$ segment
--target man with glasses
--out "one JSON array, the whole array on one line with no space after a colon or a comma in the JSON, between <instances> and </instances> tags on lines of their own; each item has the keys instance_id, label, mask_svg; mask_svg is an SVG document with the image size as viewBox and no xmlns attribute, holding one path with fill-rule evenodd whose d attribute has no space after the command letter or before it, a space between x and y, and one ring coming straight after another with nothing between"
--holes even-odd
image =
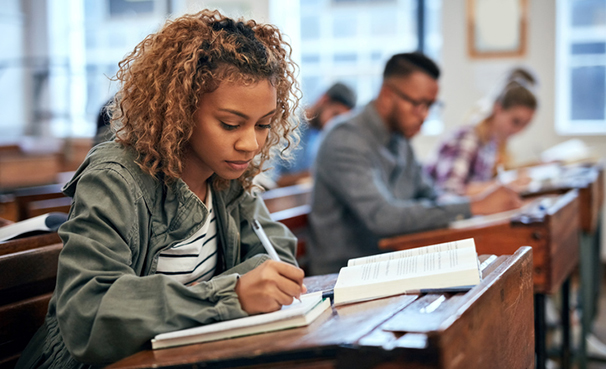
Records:
<instances>
[{"instance_id":1,"label":"man with glasses","mask_svg":"<svg viewBox=\"0 0 606 369\"><path fill-rule=\"evenodd\" d=\"M387 62L383 75L383 82L377 97L356 114L345 117L332 124L322 142L316 159L312 207L309 218L311 234L309 245L310 274L322 274L338 272L346 264L348 259L379 253L378 242L380 238L444 227L454 220L513 209L522 205L517 194L506 187L496 186L473 198L448 196L437 193L429 180L423 176L422 169L416 160L410 141L419 131L430 110L437 102L439 69L433 61L419 53L396 54Z\"/></svg>"}]
</instances>

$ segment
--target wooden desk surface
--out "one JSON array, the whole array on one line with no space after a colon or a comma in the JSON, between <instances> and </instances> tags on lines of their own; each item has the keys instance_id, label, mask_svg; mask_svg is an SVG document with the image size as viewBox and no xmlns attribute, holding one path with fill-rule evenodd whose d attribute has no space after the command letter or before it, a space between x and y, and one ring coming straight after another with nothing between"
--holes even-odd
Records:
<instances>
[{"instance_id":1,"label":"wooden desk surface","mask_svg":"<svg viewBox=\"0 0 606 369\"><path fill-rule=\"evenodd\" d=\"M563 193L572 189L579 189L580 207L581 229L588 233L594 233L598 226L599 217L604 201L604 169L602 164L594 164L592 165L574 165L562 167L561 177L552 181L548 181L537 188L531 188L521 193L525 197L532 197L552 193Z\"/></svg>"},{"instance_id":2,"label":"wooden desk surface","mask_svg":"<svg viewBox=\"0 0 606 369\"><path fill-rule=\"evenodd\" d=\"M63 242L62 241L56 232L51 232L38 235L2 242L0 242L0 256L17 252L25 251L59 243Z\"/></svg>"},{"instance_id":3,"label":"wooden desk surface","mask_svg":"<svg viewBox=\"0 0 606 369\"><path fill-rule=\"evenodd\" d=\"M469 292L456 294L404 295L337 307L327 311L309 326L264 334L166 349L142 351L107 368L159 368L170 367L205 368L242 366L258 368L369 368L381 364L385 366L406 364L406 368L532 368L534 364L534 348L532 278L532 254L529 247L519 249L513 256L481 257L487 266L483 270L484 280ZM310 292L331 288L337 279L335 274L305 278L305 282Z\"/></svg>"},{"instance_id":4,"label":"wooden desk surface","mask_svg":"<svg viewBox=\"0 0 606 369\"><path fill-rule=\"evenodd\" d=\"M381 240L378 247L385 249L400 250L469 238L474 238L478 253L502 255L512 254L519 246L531 246L533 250L534 274L534 289L536 293L555 293L577 265L579 260L579 199L577 190L572 190L562 195L551 195L556 197L555 201L542 212L513 216L507 219L485 223L479 222L462 228L450 229L442 229L398 236Z\"/></svg>"}]
</instances>

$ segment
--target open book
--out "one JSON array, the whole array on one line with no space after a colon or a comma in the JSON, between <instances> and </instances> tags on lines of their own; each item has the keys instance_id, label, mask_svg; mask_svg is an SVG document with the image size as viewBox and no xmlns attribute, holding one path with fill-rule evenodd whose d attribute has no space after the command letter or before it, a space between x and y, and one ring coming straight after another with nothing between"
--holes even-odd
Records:
<instances>
[{"instance_id":1,"label":"open book","mask_svg":"<svg viewBox=\"0 0 606 369\"><path fill-rule=\"evenodd\" d=\"M27 236L45 232L55 232L67 219L68 215L64 213L52 212L10 224L0 228L0 243L14 238Z\"/></svg>"},{"instance_id":2,"label":"open book","mask_svg":"<svg viewBox=\"0 0 606 369\"><path fill-rule=\"evenodd\" d=\"M442 289L455 288L468 289L478 284L481 278L475 244L473 238L458 241L393 252L349 260L348 265L340 270L334 290L334 304L338 305L368 300L405 293L417 293L425 289Z\"/></svg>"},{"instance_id":3,"label":"open book","mask_svg":"<svg viewBox=\"0 0 606 369\"><path fill-rule=\"evenodd\" d=\"M280 330L308 325L321 315L326 309L330 308L330 300L322 297L320 293L301 295L301 301L295 300L291 305L283 306L281 310L269 313L256 315L182 330L158 335L151 341L153 349L157 349L202 342L213 341Z\"/></svg>"}]
</instances>

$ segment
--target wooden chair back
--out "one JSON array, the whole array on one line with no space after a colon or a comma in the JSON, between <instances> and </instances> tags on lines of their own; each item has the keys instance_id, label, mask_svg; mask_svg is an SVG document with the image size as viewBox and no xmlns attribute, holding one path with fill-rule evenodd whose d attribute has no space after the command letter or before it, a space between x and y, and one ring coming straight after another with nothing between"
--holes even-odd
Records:
<instances>
[{"instance_id":1,"label":"wooden chair back","mask_svg":"<svg viewBox=\"0 0 606 369\"><path fill-rule=\"evenodd\" d=\"M18 215L16 202L14 196L11 194L0 194L0 218L13 222L17 220Z\"/></svg>"},{"instance_id":2,"label":"wooden chair back","mask_svg":"<svg viewBox=\"0 0 606 369\"><path fill-rule=\"evenodd\" d=\"M37 330L43 323L55 285L58 259L62 246L61 242L50 245L0 255L0 368L12 368L16 363L22 351Z\"/></svg>"},{"instance_id":3,"label":"wooden chair back","mask_svg":"<svg viewBox=\"0 0 606 369\"><path fill-rule=\"evenodd\" d=\"M52 232L21 238L19 238L3 242L0 242L0 256L11 254L18 252L39 248L63 242L62 241L56 232Z\"/></svg>"},{"instance_id":4,"label":"wooden chair back","mask_svg":"<svg viewBox=\"0 0 606 369\"><path fill-rule=\"evenodd\" d=\"M62 197L58 198L53 198L44 200L32 201L27 205L26 214L27 218L26 219L53 212L69 213L71 207L71 203L72 199L69 197Z\"/></svg>"},{"instance_id":5,"label":"wooden chair back","mask_svg":"<svg viewBox=\"0 0 606 369\"><path fill-rule=\"evenodd\" d=\"M37 186L18 189L14 192L15 202L17 206L17 211L18 221L28 219L32 217L31 213L31 203L51 199L68 198L62 193L60 184L50 184L52 185Z\"/></svg>"}]
</instances>

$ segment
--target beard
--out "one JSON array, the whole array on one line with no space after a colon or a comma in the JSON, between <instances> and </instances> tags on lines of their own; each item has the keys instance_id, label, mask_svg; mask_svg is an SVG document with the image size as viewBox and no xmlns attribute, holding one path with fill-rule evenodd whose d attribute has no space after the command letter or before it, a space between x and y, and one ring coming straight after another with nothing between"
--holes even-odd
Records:
<instances>
[{"instance_id":1,"label":"beard","mask_svg":"<svg viewBox=\"0 0 606 369\"><path fill-rule=\"evenodd\" d=\"M395 107L390 113L387 120L387 124L391 132L395 132L408 139L410 139L419 133L423 122L414 126L411 125L410 122L405 123L403 120L401 115L406 113L399 112ZM408 117L411 119L413 117Z\"/></svg>"},{"instance_id":2,"label":"beard","mask_svg":"<svg viewBox=\"0 0 606 369\"><path fill-rule=\"evenodd\" d=\"M389 115L388 114L387 123L389 128L391 132L396 132L402 134L403 134L399 126L399 121L398 117L399 115L396 108L394 108L396 107L392 108Z\"/></svg>"}]
</instances>

